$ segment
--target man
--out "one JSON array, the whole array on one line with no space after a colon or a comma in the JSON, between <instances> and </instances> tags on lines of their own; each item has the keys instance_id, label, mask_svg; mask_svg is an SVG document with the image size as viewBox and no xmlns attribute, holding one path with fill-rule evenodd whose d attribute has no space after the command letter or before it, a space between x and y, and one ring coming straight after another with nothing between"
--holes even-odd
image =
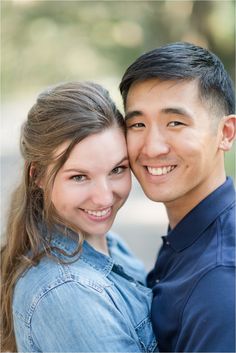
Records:
<instances>
[{"instance_id":1,"label":"man","mask_svg":"<svg viewBox=\"0 0 236 353\"><path fill-rule=\"evenodd\" d=\"M124 102L126 117L128 150L132 169L147 196L152 200L164 203L169 219L169 232L165 237L154 268L148 275L148 285L153 288L152 320L160 351L205 352L235 352L235 291L235 194L232 180L226 177L224 163L224 152L228 151L232 146L235 135L234 95L232 83L219 58L205 49L188 43L173 43L147 53L138 58L125 72L120 87Z\"/></svg>"}]
</instances>

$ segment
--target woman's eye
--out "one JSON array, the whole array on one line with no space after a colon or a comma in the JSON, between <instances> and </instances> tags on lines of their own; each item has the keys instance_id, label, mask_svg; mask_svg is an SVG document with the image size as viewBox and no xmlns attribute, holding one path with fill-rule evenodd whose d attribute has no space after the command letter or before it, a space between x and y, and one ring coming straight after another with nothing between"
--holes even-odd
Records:
<instances>
[{"instance_id":1,"label":"woman's eye","mask_svg":"<svg viewBox=\"0 0 236 353\"><path fill-rule=\"evenodd\" d=\"M125 166L119 166L117 167L112 170L112 174L122 174L120 173L124 172L125 168L126 169L128 168Z\"/></svg>"},{"instance_id":2,"label":"woman's eye","mask_svg":"<svg viewBox=\"0 0 236 353\"><path fill-rule=\"evenodd\" d=\"M179 121L172 121L168 123L169 128L170 127L174 127L180 125L185 125L185 124Z\"/></svg>"},{"instance_id":3,"label":"woman's eye","mask_svg":"<svg viewBox=\"0 0 236 353\"><path fill-rule=\"evenodd\" d=\"M86 180L86 176L84 175L74 175L76 176L72 176L71 179L77 182L81 182L85 180Z\"/></svg>"}]
</instances>

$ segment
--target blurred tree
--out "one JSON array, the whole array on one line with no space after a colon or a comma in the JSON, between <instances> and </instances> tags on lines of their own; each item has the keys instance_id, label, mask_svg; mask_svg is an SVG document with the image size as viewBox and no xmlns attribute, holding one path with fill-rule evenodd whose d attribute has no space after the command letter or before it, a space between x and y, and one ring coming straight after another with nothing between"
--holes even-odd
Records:
<instances>
[{"instance_id":1,"label":"blurred tree","mask_svg":"<svg viewBox=\"0 0 236 353\"><path fill-rule=\"evenodd\" d=\"M208 47L220 56L234 78L234 10L235 4L234 0L224 1L122 1L60 1L8 0L1 1L2 15L2 98L9 95L26 93L39 87L63 80L74 79L98 79L102 77L120 77L130 62L141 53L168 42L186 40Z\"/></svg>"}]
</instances>

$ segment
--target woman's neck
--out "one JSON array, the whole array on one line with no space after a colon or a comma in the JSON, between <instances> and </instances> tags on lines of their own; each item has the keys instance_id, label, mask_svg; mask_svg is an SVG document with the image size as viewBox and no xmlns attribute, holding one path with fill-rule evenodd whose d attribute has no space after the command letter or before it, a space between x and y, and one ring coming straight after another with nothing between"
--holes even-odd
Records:
<instances>
[{"instance_id":1,"label":"woman's neck","mask_svg":"<svg viewBox=\"0 0 236 353\"><path fill-rule=\"evenodd\" d=\"M107 242L106 235L95 235L87 234L85 237L85 239L89 244L90 245L97 251L102 253L106 255L109 255L109 252Z\"/></svg>"}]
</instances>

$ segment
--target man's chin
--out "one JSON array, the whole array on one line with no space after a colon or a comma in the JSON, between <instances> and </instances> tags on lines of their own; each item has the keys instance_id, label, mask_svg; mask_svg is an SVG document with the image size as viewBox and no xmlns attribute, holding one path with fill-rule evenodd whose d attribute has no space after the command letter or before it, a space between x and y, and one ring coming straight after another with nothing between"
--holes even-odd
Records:
<instances>
[{"instance_id":1,"label":"man's chin","mask_svg":"<svg viewBox=\"0 0 236 353\"><path fill-rule=\"evenodd\" d=\"M156 202L167 203L173 201L173 196L169 195L170 194L166 195L162 192L156 192L158 191L153 192L153 190L142 188L146 196L152 201Z\"/></svg>"}]
</instances>

